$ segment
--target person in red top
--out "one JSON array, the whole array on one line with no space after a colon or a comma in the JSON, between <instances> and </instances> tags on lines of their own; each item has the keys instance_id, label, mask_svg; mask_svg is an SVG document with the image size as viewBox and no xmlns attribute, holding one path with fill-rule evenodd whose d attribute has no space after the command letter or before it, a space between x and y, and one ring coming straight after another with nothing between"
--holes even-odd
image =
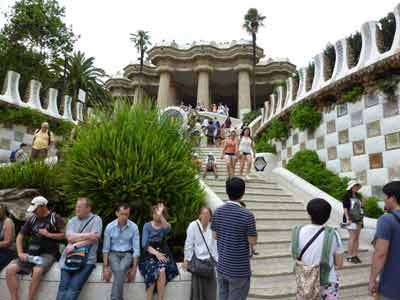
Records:
<instances>
[{"instance_id":1,"label":"person in red top","mask_svg":"<svg viewBox=\"0 0 400 300\"><path fill-rule=\"evenodd\" d=\"M233 177L235 173L235 166L237 161L238 147L238 141L235 130L231 130L229 137L225 140L222 154L221 159L225 159L227 167L228 175L228 177Z\"/></svg>"}]
</instances>

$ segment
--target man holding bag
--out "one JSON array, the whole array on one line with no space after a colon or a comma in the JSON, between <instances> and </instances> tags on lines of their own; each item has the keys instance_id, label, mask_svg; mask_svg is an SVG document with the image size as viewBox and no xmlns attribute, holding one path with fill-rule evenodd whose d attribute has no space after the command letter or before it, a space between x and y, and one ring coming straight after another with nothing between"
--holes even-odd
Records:
<instances>
[{"instance_id":1,"label":"man holding bag","mask_svg":"<svg viewBox=\"0 0 400 300\"><path fill-rule=\"evenodd\" d=\"M100 217L91 212L92 204L88 198L78 198L75 209L76 216L69 220L66 230L66 236L68 243L60 260L61 276L60 282L57 295L57 300L77 300L82 288L88 279L96 264L98 243L102 232L102 221Z\"/></svg>"}]
</instances>

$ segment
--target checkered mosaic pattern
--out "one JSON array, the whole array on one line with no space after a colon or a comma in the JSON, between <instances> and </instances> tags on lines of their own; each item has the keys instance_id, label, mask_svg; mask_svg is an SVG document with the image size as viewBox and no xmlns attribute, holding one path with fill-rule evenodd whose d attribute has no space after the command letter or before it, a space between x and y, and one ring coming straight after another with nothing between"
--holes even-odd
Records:
<instances>
[{"instance_id":1,"label":"checkered mosaic pattern","mask_svg":"<svg viewBox=\"0 0 400 300\"><path fill-rule=\"evenodd\" d=\"M400 99L396 102L388 101L386 96L380 92L372 92L363 96L361 100L355 103L340 104L324 112L321 124L314 132L291 129L288 140L281 142L276 142L278 164L284 167L293 155L301 149L315 150L328 169L340 175L359 179L364 185L363 194L381 196L381 187L388 182L395 179L400 179Z\"/></svg>"}]
</instances>

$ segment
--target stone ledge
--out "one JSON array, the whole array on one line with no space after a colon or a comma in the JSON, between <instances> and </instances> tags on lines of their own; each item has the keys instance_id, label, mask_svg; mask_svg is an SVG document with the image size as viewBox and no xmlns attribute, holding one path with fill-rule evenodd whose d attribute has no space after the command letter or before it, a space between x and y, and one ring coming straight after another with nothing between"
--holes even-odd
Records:
<instances>
[{"instance_id":1,"label":"stone ledge","mask_svg":"<svg viewBox=\"0 0 400 300\"><path fill-rule=\"evenodd\" d=\"M101 280L102 264L97 264L96 268L95 268L84 287L81 293L80 300L92 299L101 300L110 300L112 283L107 283ZM165 300L186 300L190 299L191 283L191 274L180 267L180 264L178 264L180 274L167 285ZM44 277L40 286L37 298L41 300L52 300L56 298L60 275L60 269L57 262ZM145 287L143 278L138 270L136 277L136 281L133 283L126 283L124 287L124 297L127 299L132 299L133 294L135 299L146 299ZM27 299L27 294L29 285L31 278L29 275L19 275L20 283L20 299ZM10 300L10 298L5 279L5 269L0 274L0 300Z\"/></svg>"}]
</instances>

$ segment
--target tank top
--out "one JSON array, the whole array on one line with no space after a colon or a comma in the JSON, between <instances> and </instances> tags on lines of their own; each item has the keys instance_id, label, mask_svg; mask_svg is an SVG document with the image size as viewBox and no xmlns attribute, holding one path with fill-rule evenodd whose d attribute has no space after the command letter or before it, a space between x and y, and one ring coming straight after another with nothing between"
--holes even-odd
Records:
<instances>
[{"instance_id":1,"label":"tank top","mask_svg":"<svg viewBox=\"0 0 400 300\"><path fill-rule=\"evenodd\" d=\"M8 248L11 250L16 250L15 237L15 227L14 223L11 219L7 218L3 219L5 220L0 220L0 241L3 241L4 239L4 224L6 220L9 220L11 224L12 232L12 242L10 247Z\"/></svg>"},{"instance_id":2,"label":"tank top","mask_svg":"<svg viewBox=\"0 0 400 300\"><path fill-rule=\"evenodd\" d=\"M235 153L237 143L236 139L234 140L233 140L229 138L230 139L226 139L226 146L225 153Z\"/></svg>"},{"instance_id":3,"label":"tank top","mask_svg":"<svg viewBox=\"0 0 400 300\"><path fill-rule=\"evenodd\" d=\"M243 136L240 141L239 150L241 152L247 153L251 153L252 149L251 147L252 143L252 139L249 137Z\"/></svg>"}]
</instances>

